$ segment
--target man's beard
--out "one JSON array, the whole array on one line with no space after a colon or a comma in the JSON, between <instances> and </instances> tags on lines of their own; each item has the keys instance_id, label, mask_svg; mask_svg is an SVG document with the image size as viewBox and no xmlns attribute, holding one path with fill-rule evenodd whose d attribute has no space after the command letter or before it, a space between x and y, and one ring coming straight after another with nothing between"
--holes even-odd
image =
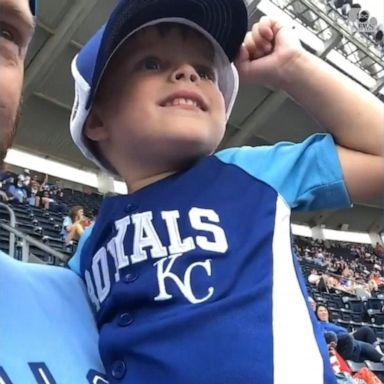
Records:
<instances>
[{"instance_id":1,"label":"man's beard","mask_svg":"<svg viewBox=\"0 0 384 384\"><path fill-rule=\"evenodd\" d=\"M4 160L6 156L8 150L12 145L16 133L16 129L19 123L21 116L21 109L22 101L20 101L17 113L12 126L9 132L7 132L4 138L4 139L5 140L1 139L0 146L0 170L3 169L4 164Z\"/></svg>"}]
</instances>

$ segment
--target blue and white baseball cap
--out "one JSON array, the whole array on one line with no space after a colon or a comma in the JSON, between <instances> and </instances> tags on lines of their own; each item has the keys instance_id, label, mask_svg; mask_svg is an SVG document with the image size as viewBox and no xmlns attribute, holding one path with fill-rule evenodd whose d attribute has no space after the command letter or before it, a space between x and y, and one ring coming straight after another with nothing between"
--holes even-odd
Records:
<instances>
[{"instance_id":1,"label":"blue and white baseball cap","mask_svg":"<svg viewBox=\"0 0 384 384\"><path fill-rule=\"evenodd\" d=\"M225 101L227 119L231 113L238 91L239 83L238 74L233 62L244 39L248 25L247 10L243 0L121 0L107 21L86 44L74 58L72 64L72 72L75 82L75 97L70 124L71 135L75 143L86 157L100 167L106 169L97 157L88 139L84 137L83 130L84 124L91 109L98 86L105 70L113 55L126 40L144 27L166 22L180 23L194 28L207 38L213 45L215 53L215 65L218 72L218 84Z\"/></svg>"}]
</instances>

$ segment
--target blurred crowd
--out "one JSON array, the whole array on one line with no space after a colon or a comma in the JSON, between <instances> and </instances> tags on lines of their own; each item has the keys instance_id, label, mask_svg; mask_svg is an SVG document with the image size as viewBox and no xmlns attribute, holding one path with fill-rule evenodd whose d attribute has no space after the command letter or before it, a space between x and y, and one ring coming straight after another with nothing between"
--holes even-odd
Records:
<instances>
[{"instance_id":1,"label":"blurred crowd","mask_svg":"<svg viewBox=\"0 0 384 384\"><path fill-rule=\"evenodd\" d=\"M4 202L10 202L30 205L63 213L68 212L68 207L63 200L63 192L60 186L61 185L49 183L47 174L42 181L37 174L31 176L31 172L26 168L21 174L16 175L8 171L4 171L0 172L0 199Z\"/></svg>"},{"instance_id":2,"label":"blurred crowd","mask_svg":"<svg viewBox=\"0 0 384 384\"><path fill-rule=\"evenodd\" d=\"M378 242L375 247L369 245L335 242L327 242L327 247L312 239L312 244L308 244L303 247L297 246L297 253L300 261L312 262L317 268L313 268L308 278L308 282L319 291L333 293L337 291L355 295L360 298L364 298L375 297L380 291L379 287L384 285L384 280L382 276L384 269L384 260L383 247Z\"/></svg>"}]
</instances>

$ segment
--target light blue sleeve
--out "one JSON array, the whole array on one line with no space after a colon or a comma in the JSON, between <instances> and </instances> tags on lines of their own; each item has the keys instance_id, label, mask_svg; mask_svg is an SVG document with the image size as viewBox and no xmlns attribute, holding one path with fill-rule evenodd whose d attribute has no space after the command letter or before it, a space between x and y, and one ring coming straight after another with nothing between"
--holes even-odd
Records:
<instances>
[{"instance_id":1,"label":"light blue sleeve","mask_svg":"<svg viewBox=\"0 0 384 384\"><path fill-rule=\"evenodd\" d=\"M350 207L351 203L344 180L341 166L334 141L332 136L328 134L316 134L311 136L303 142L298 144L282 142L272 146L250 147L244 147L224 150L216 154L217 158L226 163L236 165L252 176L272 186L286 201L292 209L305 211L343 208Z\"/></svg>"},{"instance_id":2,"label":"light blue sleeve","mask_svg":"<svg viewBox=\"0 0 384 384\"><path fill-rule=\"evenodd\" d=\"M69 383L84 384L97 381L88 381L87 376L94 374L90 371L104 372L98 351L98 332L84 284L76 274L68 269L40 264L22 263L0 252L0 382L25 383Z\"/></svg>"},{"instance_id":3,"label":"light blue sleeve","mask_svg":"<svg viewBox=\"0 0 384 384\"><path fill-rule=\"evenodd\" d=\"M89 237L92 231L94 224L90 226L85 230L80 238L75 254L72 257L68 262L68 264L69 268L75 272L80 276L81 276L80 264L81 256L81 252L83 247L85 243Z\"/></svg>"}]
</instances>

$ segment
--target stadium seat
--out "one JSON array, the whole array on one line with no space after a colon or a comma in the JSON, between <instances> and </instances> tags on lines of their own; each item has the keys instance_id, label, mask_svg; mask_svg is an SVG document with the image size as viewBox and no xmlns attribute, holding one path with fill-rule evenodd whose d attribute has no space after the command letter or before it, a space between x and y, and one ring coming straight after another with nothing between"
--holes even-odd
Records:
<instances>
[{"instance_id":1,"label":"stadium seat","mask_svg":"<svg viewBox=\"0 0 384 384\"><path fill-rule=\"evenodd\" d=\"M352 312L350 310L346 309L340 309L341 317L342 320L350 322L351 320L352 322Z\"/></svg>"},{"instance_id":2,"label":"stadium seat","mask_svg":"<svg viewBox=\"0 0 384 384\"><path fill-rule=\"evenodd\" d=\"M361 300L351 299L346 303L346 308L351 310L354 313L364 314L366 312L366 308L364 304Z\"/></svg>"},{"instance_id":3,"label":"stadium seat","mask_svg":"<svg viewBox=\"0 0 384 384\"><path fill-rule=\"evenodd\" d=\"M368 299L366 304L367 312L370 316L381 313L383 305L382 304L381 300L377 298L372 298Z\"/></svg>"},{"instance_id":4,"label":"stadium seat","mask_svg":"<svg viewBox=\"0 0 384 384\"><path fill-rule=\"evenodd\" d=\"M382 325L370 324L370 327L374 330L376 337L382 340L384 340L384 325Z\"/></svg>"},{"instance_id":5,"label":"stadium seat","mask_svg":"<svg viewBox=\"0 0 384 384\"><path fill-rule=\"evenodd\" d=\"M364 321L364 317L362 313L351 313L351 321L358 324L359 326L363 325Z\"/></svg>"},{"instance_id":6,"label":"stadium seat","mask_svg":"<svg viewBox=\"0 0 384 384\"><path fill-rule=\"evenodd\" d=\"M329 313L330 317L334 322L340 320L341 318L341 311L337 309L329 309Z\"/></svg>"},{"instance_id":7,"label":"stadium seat","mask_svg":"<svg viewBox=\"0 0 384 384\"><path fill-rule=\"evenodd\" d=\"M365 368L367 367L365 363L360 363L349 360L346 361L349 367L353 373L358 372L360 369Z\"/></svg>"},{"instance_id":8,"label":"stadium seat","mask_svg":"<svg viewBox=\"0 0 384 384\"><path fill-rule=\"evenodd\" d=\"M375 324L376 325L384 325L384 313L375 313L371 318L371 322Z\"/></svg>"},{"instance_id":9,"label":"stadium seat","mask_svg":"<svg viewBox=\"0 0 384 384\"><path fill-rule=\"evenodd\" d=\"M350 332L354 331L353 330L353 327L351 319L350 321L347 321L340 319L336 321L335 324L341 326L345 328Z\"/></svg>"},{"instance_id":10,"label":"stadium seat","mask_svg":"<svg viewBox=\"0 0 384 384\"><path fill-rule=\"evenodd\" d=\"M365 363L368 368L375 373L380 372L384 372L384 364L380 362L374 362L366 360Z\"/></svg>"}]
</instances>

